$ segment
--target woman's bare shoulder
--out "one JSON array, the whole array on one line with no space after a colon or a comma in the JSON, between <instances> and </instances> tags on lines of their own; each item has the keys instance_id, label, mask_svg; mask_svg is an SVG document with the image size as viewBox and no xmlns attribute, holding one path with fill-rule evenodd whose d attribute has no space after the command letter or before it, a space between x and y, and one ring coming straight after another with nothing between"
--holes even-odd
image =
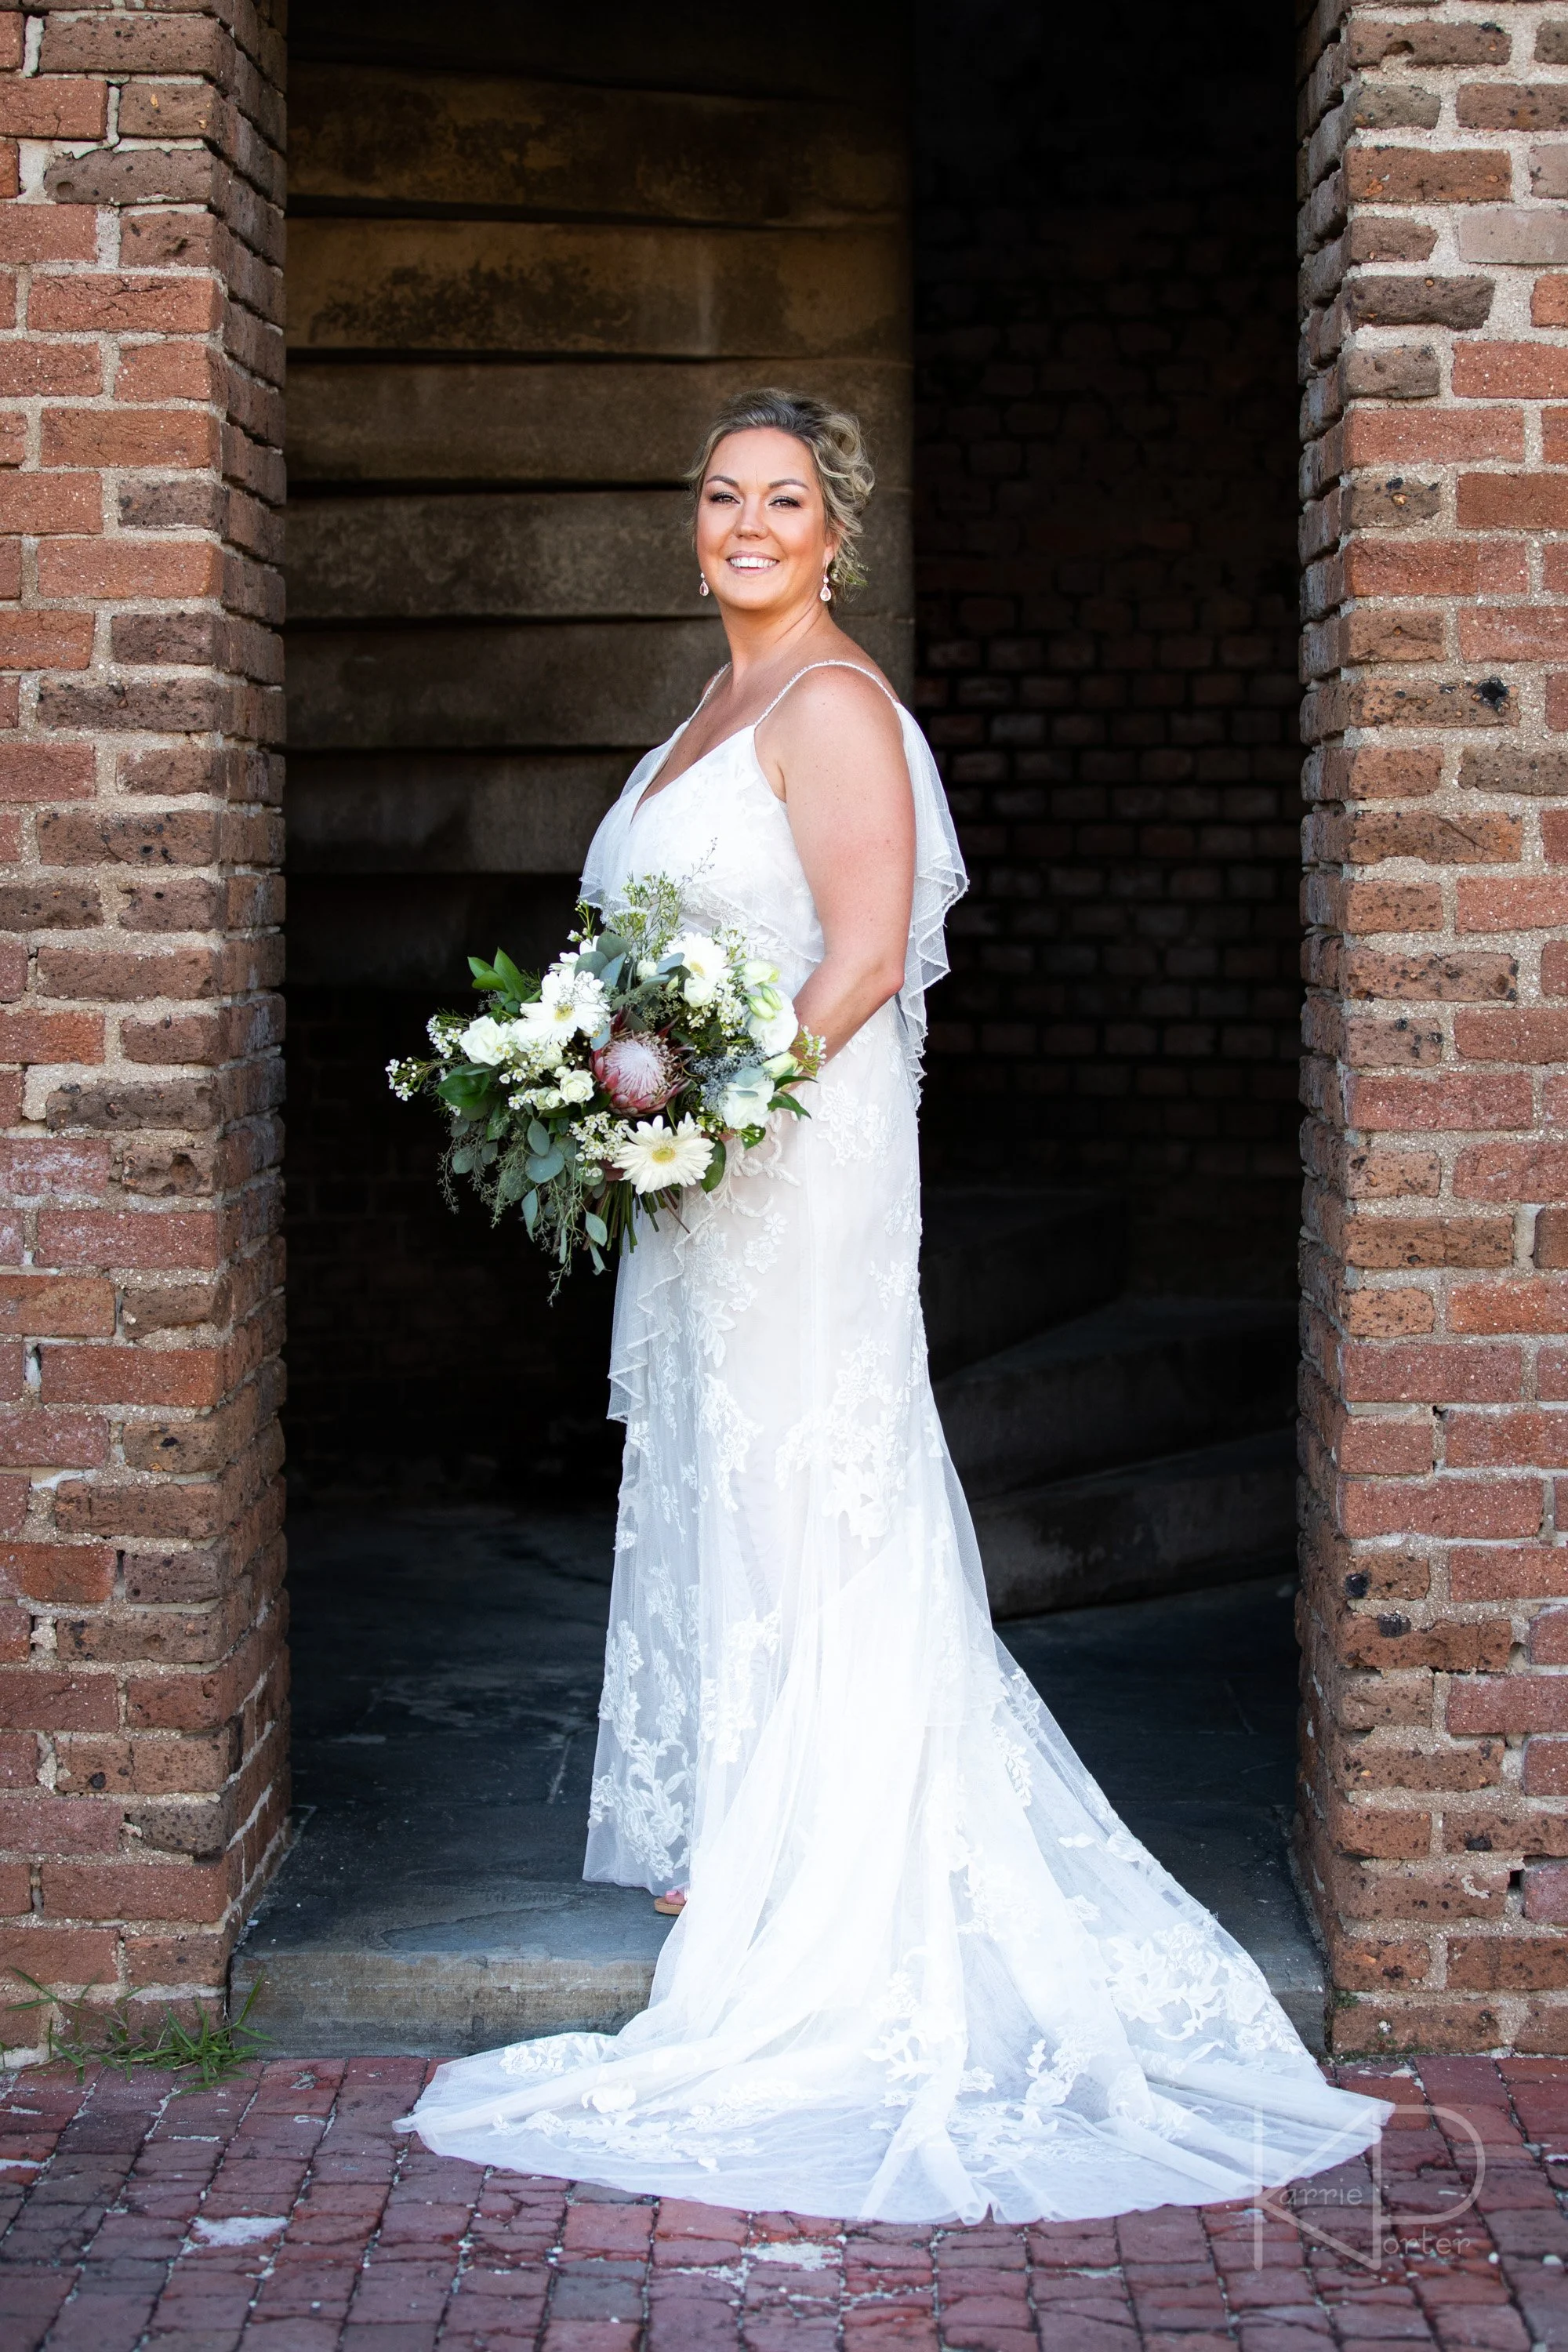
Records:
<instances>
[{"instance_id":1,"label":"woman's bare shoulder","mask_svg":"<svg viewBox=\"0 0 1568 2352\"><path fill-rule=\"evenodd\" d=\"M880 667L848 639L839 649L800 675L782 698L768 721L770 732L781 746L813 743L825 730L850 730L857 734L897 735L899 706L897 693Z\"/></svg>"}]
</instances>

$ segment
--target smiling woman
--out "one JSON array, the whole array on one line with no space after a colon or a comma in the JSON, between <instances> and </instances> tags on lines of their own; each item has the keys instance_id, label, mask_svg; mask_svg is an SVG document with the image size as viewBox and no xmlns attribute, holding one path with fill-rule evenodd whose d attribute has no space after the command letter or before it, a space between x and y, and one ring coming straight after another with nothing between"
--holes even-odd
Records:
<instances>
[{"instance_id":1,"label":"smiling woman","mask_svg":"<svg viewBox=\"0 0 1568 2352\"><path fill-rule=\"evenodd\" d=\"M914 824L894 691L885 675L832 617L835 588L863 577L854 553L875 478L857 419L809 398L767 389L738 397L717 416L689 478L694 490L693 535L703 591L717 600L732 656L635 802L637 812L730 742L745 735L763 781L787 809L792 835L823 929L826 952L801 992L800 1019L835 1052L898 990L904 976L915 857Z\"/></svg>"}]
</instances>

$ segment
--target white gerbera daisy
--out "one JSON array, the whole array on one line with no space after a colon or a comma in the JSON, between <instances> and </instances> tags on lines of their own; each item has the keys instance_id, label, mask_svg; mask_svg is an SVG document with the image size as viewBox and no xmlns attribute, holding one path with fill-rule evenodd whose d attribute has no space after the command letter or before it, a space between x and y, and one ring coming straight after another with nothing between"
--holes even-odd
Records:
<instances>
[{"instance_id":1,"label":"white gerbera daisy","mask_svg":"<svg viewBox=\"0 0 1568 2352\"><path fill-rule=\"evenodd\" d=\"M620 1173L630 1181L636 1192L644 1193L684 1186L699 1181L708 1169L712 1154L712 1143L689 1117L672 1129L659 1118L635 1123L618 1148L616 1160Z\"/></svg>"},{"instance_id":2,"label":"white gerbera daisy","mask_svg":"<svg viewBox=\"0 0 1568 2352\"><path fill-rule=\"evenodd\" d=\"M720 941L708 934L689 933L678 936L671 943L669 952L679 955L688 973L683 991L687 1003L694 1007L710 1003L728 970L729 959Z\"/></svg>"},{"instance_id":3,"label":"white gerbera daisy","mask_svg":"<svg viewBox=\"0 0 1568 2352\"><path fill-rule=\"evenodd\" d=\"M530 1045L535 1048L564 1047L575 1034L595 1039L607 1030L609 1014L602 984L595 975L558 964L544 975L540 999L522 1006L520 1025L525 1029Z\"/></svg>"}]
</instances>

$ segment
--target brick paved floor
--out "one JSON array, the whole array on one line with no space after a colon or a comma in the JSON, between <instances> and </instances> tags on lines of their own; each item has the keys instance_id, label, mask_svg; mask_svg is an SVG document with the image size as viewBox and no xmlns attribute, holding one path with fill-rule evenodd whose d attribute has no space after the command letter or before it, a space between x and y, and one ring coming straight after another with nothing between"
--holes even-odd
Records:
<instances>
[{"instance_id":1,"label":"brick paved floor","mask_svg":"<svg viewBox=\"0 0 1568 2352\"><path fill-rule=\"evenodd\" d=\"M1409 2072L1349 2070L1341 2077L1400 2103L1376 2166L1362 2160L1272 2204L1161 2210L1109 2224L931 2229L855 2225L641 2200L434 2158L390 2126L417 2094L424 2062L400 2059L267 2063L221 2090L173 2095L166 2080L35 2070L0 2081L0 2344L6 2352L1324 2352L1381 2342L1499 2352L1568 2346L1568 2060L1423 2059Z\"/></svg>"}]
</instances>

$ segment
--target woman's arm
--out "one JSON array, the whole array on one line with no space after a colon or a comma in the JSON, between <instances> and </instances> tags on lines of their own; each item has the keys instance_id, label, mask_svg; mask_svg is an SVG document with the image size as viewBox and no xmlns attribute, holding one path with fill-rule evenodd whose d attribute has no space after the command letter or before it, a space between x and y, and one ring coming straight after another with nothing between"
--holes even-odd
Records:
<instances>
[{"instance_id":1,"label":"woman's arm","mask_svg":"<svg viewBox=\"0 0 1568 2352\"><path fill-rule=\"evenodd\" d=\"M802 1025L825 1039L831 1058L903 983L914 876L915 830L912 799L899 715L880 688L849 670L824 670L802 681L768 722L766 749L758 753L776 790L781 782L787 814L823 929L826 952L795 999Z\"/></svg>"}]
</instances>

